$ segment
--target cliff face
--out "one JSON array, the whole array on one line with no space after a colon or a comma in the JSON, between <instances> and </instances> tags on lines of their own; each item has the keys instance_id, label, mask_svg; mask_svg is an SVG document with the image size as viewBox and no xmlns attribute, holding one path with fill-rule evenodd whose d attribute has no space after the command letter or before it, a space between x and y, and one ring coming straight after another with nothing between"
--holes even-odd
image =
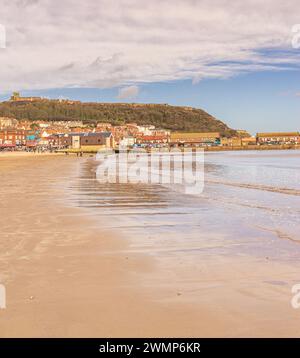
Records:
<instances>
[{"instance_id":1,"label":"cliff face","mask_svg":"<svg viewBox=\"0 0 300 358\"><path fill-rule=\"evenodd\" d=\"M203 110L189 107L172 106L163 104L139 104L117 103L72 103L44 100L42 101L24 102L20 101L16 102L4 102L0 103L0 116L13 117L19 119L59 121L64 120L81 120L88 123L108 122L114 125L118 125L126 123L137 123L138 125L151 124L159 128L164 128L176 131L184 131L219 132L225 136L236 135L236 131L229 128L226 124L212 116Z\"/></svg>"}]
</instances>

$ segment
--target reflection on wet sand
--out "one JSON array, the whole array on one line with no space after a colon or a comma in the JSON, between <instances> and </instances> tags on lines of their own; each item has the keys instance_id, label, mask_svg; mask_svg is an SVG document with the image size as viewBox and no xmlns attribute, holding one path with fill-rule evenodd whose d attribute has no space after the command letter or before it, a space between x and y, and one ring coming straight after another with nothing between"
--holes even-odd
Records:
<instances>
[{"instance_id":1,"label":"reflection on wet sand","mask_svg":"<svg viewBox=\"0 0 300 358\"><path fill-rule=\"evenodd\" d=\"M114 184L98 182L95 174L98 163L92 159L83 164L80 178L72 188L72 198L73 204L86 208L93 209L93 215L107 216L106 227L115 229L127 228L124 234L132 240L139 241L141 246L144 237L159 237L180 245L184 239L185 246L195 242L200 247L203 243L202 237L213 235L220 245L227 247L241 245L251 238L252 246L243 248L249 253L252 249L253 245L257 245L257 255L264 246L266 250L267 241L279 237L277 233L280 232L287 237L291 237L296 243L299 239L298 234L300 226L298 198L300 192L295 183L291 182L291 189L287 181L285 188L279 187L275 180L282 180L280 171L276 178L277 171L271 176L272 180L267 185L258 183L254 184L255 178L260 175L265 183L269 174L265 169L265 156L260 155L254 163L255 168L249 164L249 155L242 153L238 156L231 153L218 153L209 155L206 159L206 173L205 190L200 196L185 195L174 190L171 186L136 184ZM284 162L284 166L289 165L296 171L292 164L297 163L298 158L292 152L291 163ZM264 160L263 165L264 171L258 171L260 159ZM278 258L282 260L285 256L282 251ZM290 248L286 247L284 251L288 254ZM295 251L291 248L291 255L295 256ZM274 161L274 154L270 160ZM285 242L278 245L285 246ZM264 236L266 241L262 240Z\"/></svg>"}]
</instances>

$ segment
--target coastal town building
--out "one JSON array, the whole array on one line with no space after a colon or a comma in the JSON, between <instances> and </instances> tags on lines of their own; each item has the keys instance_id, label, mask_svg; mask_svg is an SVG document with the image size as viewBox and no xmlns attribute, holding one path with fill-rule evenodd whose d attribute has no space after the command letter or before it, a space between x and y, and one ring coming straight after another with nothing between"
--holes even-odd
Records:
<instances>
[{"instance_id":1,"label":"coastal town building","mask_svg":"<svg viewBox=\"0 0 300 358\"><path fill-rule=\"evenodd\" d=\"M221 140L220 145L224 147L246 147L256 145L256 139L257 138L249 136L251 137L232 137L226 138L228 137L222 137Z\"/></svg>"},{"instance_id":2,"label":"coastal town building","mask_svg":"<svg viewBox=\"0 0 300 358\"><path fill-rule=\"evenodd\" d=\"M142 135L144 136L140 136L136 139L136 143L142 145L148 146L155 145L162 145L167 144L169 140L168 136L164 135Z\"/></svg>"},{"instance_id":3,"label":"coastal town building","mask_svg":"<svg viewBox=\"0 0 300 358\"><path fill-rule=\"evenodd\" d=\"M28 120L18 120L16 125L15 128L20 129L27 130L31 130L33 122Z\"/></svg>"},{"instance_id":4,"label":"coastal town building","mask_svg":"<svg viewBox=\"0 0 300 358\"><path fill-rule=\"evenodd\" d=\"M114 138L111 132L95 132L93 133L86 133L80 134L80 145L83 146L104 146L107 148L113 148L114 146Z\"/></svg>"},{"instance_id":5,"label":"coastal town building","mask_svg":"<svg viewBox=\"0 0 300 358\"><path fill-rule=\"evenodd\" d=\"M145 125L143 126L138 126L137 129L138 127L138 131L141 135L142 134L146 136L152 135L154 130L155 130L155 126L153 125Z\"/></svg>"},{"instance_id":6,"label":"coastal town building","mask_svg":"<svg viewBox=\"0 0 300 358\"><path fill-rule=\"evenodd\" d=\"M206 146L219 145L221 141L221 137L220 133L216 132L206 132L202 133L202 132L197 133L183 132L175 132L170 134L170 145L174 146L179 145L187 145L192 146L190 145L201 146Z\"/></svg>"},{"instance_id":7,"label":"coastal town building","mask_svg":"<svg viewBox=\"0 0 300 358\"><path fill-rule=\"evenodd\" d=\"M255 146L257 145L257 141L255 137L245 137L241 138L241 140L242 146L246 147L247 146Z\"/></svg>"},{"instance_id":8,"label":"coastal town building","mask_svg":"<svg viewBox=\"0 0 300 358\"><path fill-rule=\"evenodd\" d=\"M58 126L64 128L76 128L74 127L84 128L85 126L82 121L78 120L74 121L56 121L51 123L53 127L53 125Z\"/></svg>"},{"instance_id":9,"label":"coastal town building","mask_svg":"<svg viewBox=\"0 0 300 358\"><path fill-rule=\"evenodd\" d=\"M123 147L130 147L134 146L134 145L136 142L136 138L133 136L128 136L123 138L119 141L119 145Z\"/></svg>"},{"instance_id":10,"label":"coastal town building","mask_svg":"<svg viewBox=\"0 0 300 358\"><path fill-rule=\"evenodd\" d=\"M16 129L12 128L8 128L4 129L0 129L0 145L3 147L12 147L25 145L26 137L26 132L23 130Z\"/></svg>"},{"instance_id":11,"label":"coastal town building","mask_svg":"<svg viewBox=\"0 0 300 358\"><path fill-rule=\"evenodd\" d=\"M112 124L103 122L99 123L98 123L96 127L96 131L110 131L112 127Z\"/></svg>"},{"instance_id":12,"label":"coastal town building","mask_svg":"<svg viewBox=\"0 0 300 358\"><path fill-rule=\"evenodd\" d=\"M18 121L16 119L7 117L0 117L0 129L9 128L16 128L16 127L18 123Z\"/></svg>"},{"instance_id":13,"label":"coastal town building","mask_svg":"<svg viewBox=\"0 0 300 358\"><path fill-rule=\"evenodd\" d=\"M71 133L52 135L47 138L49 145L53 148L66 148L79 149L83 147L96 147L113 148L115 144L114 142L114 138L111 132L84 132L82 133Z\"/></svg>"},{"instance_id":14,"label":"coastal town building","mask_svg":"<svg viewBox=\"0 0 300 358\"><path fill-rule=\"evenodd\" d=\"M256 137L257 141L257 144L261 145L266 144L272 145L291 144L295 144L299 143L299 132L272 132L268 133L257 133Z\"/></svg>"},{"instance_id":15,"label":"coastal town building","mask_svg":"<svg viewBox=\"0 0 300 358\"><path fill-rule=\"evenodd\" d=\"M228 138L226 137L222 137L220 141L221 146L228 147L237 147L242 145L242 139L239 137L232 137Z\"/></svg>"}]
</instances>

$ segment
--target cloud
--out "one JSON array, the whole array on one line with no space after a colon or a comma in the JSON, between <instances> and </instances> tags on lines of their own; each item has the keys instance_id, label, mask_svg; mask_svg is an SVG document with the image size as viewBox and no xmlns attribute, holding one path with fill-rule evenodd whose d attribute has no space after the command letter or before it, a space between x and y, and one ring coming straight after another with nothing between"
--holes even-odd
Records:
<instances>
[{"instance_id":1,"label":"cloud","mask_svg":"<svg viewBox=\"0 0 300 358\"><path fill-rule=\"evenodd\" d=\"M133 86L124 87L120 89L119 88L119 93L117 97L120 99L124 99L137 97L139 90L138 86L133 85Z\"/></svg>"},{"instance_id":2,"label":"cloud","mask_svg":"<svg viewBox=\"0 0 300 358\"><path fill-rule=\"evenodd\" d=\"M0 81L2 91L72 87L93 87L104 88L118 86L131 86L146 82L158 82L187 79L196 82L206 78L227 78L241 73L266 70L273 71L292 69L299 69L300 50L291 49L292 26L300 21L297 11L299 5L298 0L246 0L242 1L216 0L153 0L149 2L137 0L88 0L81 2L74 0L1 0L0 23L6 26L7 43L6 49L0 49Z\"/></svg>"}]
</instances>

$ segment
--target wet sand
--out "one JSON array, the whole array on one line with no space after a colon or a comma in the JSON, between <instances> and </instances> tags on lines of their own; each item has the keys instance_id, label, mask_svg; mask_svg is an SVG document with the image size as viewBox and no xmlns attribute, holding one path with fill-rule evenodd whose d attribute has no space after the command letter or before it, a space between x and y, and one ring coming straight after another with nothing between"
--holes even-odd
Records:
<instances>
[{"instance_id":1,"label":"wet sand","mask_svg":"<svg viewBox=\"0 0 300 358\"><path fill-rule=\"evenodd\" d=\"M237 255L205 254L205 250L198 261L189 255L173 256L172 250L198 250L189 243L182 247L157 237L155 242L135 244L122 234L122 230L107 230L105 223L106 218L92 215L90 211L83 208L68 205L68 183L78 180L80 165L87 159L68 156L7 156L0 157L1 186L0 191L0 283L5 285L7 292L7 308L0 311L0 337L175 337L287 336L300 336L300 311L291 307L291 285L299 282L300 264L298 260L286 260L278 261L276 257ZM213 246L213 239L208 236L204 245L208 253ZM277 245L277 240L271 240L266 244Z\"/></svg>"}]
</instances>

